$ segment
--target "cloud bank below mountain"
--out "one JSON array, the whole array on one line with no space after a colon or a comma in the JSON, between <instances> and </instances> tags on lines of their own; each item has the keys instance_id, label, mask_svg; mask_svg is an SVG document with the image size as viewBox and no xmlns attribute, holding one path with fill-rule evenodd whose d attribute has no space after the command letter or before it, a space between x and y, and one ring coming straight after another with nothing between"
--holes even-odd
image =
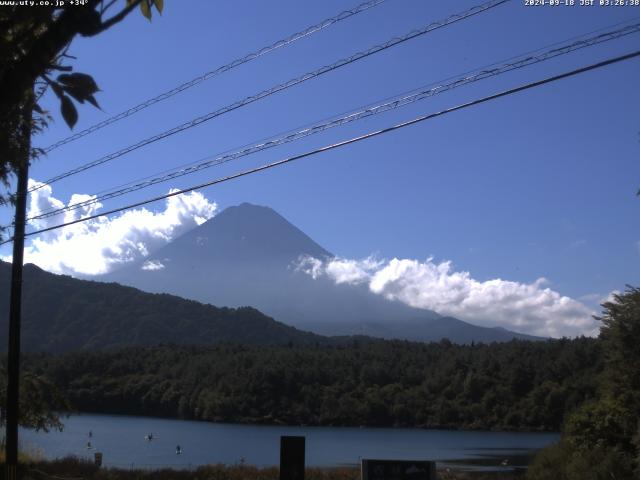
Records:
<instances>
[{"instance_id":1,"label":"cloud bank below mountain","mask_svg":"<svg viewBox=\"0 0 640 480\"><path fill-rule=\"evenodd\" d=\"M482 326L501 327L535 335L556 337L597 334L598 324L592 317L593 311L582 303L552 290L543 277L530 284L498 279L478 281L467 271L455 271L450 261L435 262L432 257L424 261L396 258L385 260L372 257L357 260L344 258L322 259L307 256L300 259L297 268L315 278L327 277L337 284L365 284L370 291L390 300L396 300L413 307L428 309ZM217 214L218 206L198 192L167 198L163 209L155 211L144 208L134 209L115 216L98 218L41 234L31 240L25 249L25 260L51 272L82 276L89 276L107 273L124 264L146 258L149 254ZM95 203L50 218L30 221L30 228L39 229L95 215L103 208L102 204ZM64 207L65 203L53 196L51 186L47 185L31 193L28 217L40 212ZM164 269L162 262L147 262L141 268L151 271ZM67 205L94 198L88 195L73 194ZM38 183L30 181L30 187Z\"/></svg>"},{"instance_id":2,"label":"cloud bank below mountain","mask_svg":"<svg viewBox=\"0 0 640 480\"><path fill-rule=\"evenodd\" d=\"M400 259L382 260L371 257L359 260L336 258L326 261L307 256L300 259L297 268L315 278L322 276L328 277L337 284L366 284L371 291L391 300L397 300L413 307L432 310L444 315L450 315L481 326L506 328L533 335L559 337L597 334L598 324L592 317L593 312L580 302L562 295L548 287L547 279L541 278L529 284L497 279L482 282L475 279L466 271L454 271L451 261L435 262L432 257L423 262L410 259Z\"/></svg>"}]
</instances>

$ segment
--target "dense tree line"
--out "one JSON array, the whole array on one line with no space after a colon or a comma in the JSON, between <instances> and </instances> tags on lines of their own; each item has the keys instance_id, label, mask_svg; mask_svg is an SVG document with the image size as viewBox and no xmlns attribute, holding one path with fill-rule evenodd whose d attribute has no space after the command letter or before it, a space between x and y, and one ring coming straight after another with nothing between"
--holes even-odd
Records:
<instances>
[{"instance_id":1,"label":"dense tree line","mask_svg":"<svg viewBox=\"0 0 640 480\"><path fill-rule=\"evenodd\" d=\"M556 445L543 450L528 473L528 479L537 480L552 478L564 480L640 479L640 288L629 287L623 294L614 295L614 300L603 304L602 325L599 340L603 358L604 367L600 375L596 397L586 401L566 418L563 428L561 441Z\"/></svg>"},{"instance_id":2,"label":"dense tree line","mask_svg":"<svg viewBox=\"0 0 640 480\"><path fill-rule=\"evenodd\" d=\"M517 341L499 344L455 345L448 341L426 344L397 341L354 341L344 346L244 346L227 344L210 347L190 347L170 345L143 348L137 347L105 352L79 352L60 355L33 355L27 358L28 368L49 378L65 392L74 408L80 411L161 416L210 421L323 425L411 426L416 427L525 430L558 430L567 413L595 395L595 378L602 368L599 343L592 338L539 342Z\"/></svg>"}]
</instances>

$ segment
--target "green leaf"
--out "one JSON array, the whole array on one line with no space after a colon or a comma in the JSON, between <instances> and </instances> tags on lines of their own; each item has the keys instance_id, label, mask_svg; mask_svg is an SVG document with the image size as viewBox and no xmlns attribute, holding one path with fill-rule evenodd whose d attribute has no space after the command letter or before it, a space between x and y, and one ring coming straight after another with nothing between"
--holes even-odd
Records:
<instances>
[{"instance_id":1,"label":"green leaf","mask_svg":"<svg viewBox=\"0 0 640 480\"><path fill-rule=\"evenodd\" d=\"M61 85L57 83L53 82L51 82L50 85L52 89L52 90L55 94L57 96L61 99L64 94Z\"/></svg>"},{"instance_id":2,"label":"green leaf","mask_svg":"<svg viewBox=\"0 0 640 480\"><path fill-rule=\"evenodd\" d=\"M83 104L90 94L84 92L80 89L79 89L72 87L63 86L64 92L71 96L73 98L80 103Z\"/></svg>"},{"instance_id":3,"label":"green leaf","mask_svg":"<svg viewBox=\"0 0 640 480\"><path fill-rule=\"evenodd\" d=\"M88 101L97 108L100 108L93 95L100 90L94 80L90 75L82 73L73 73L71 74L60 74L57 78L60 83L59 86L63 89L65 93L69 95L78 102L82 104L86 101Z\"/></svg>"},{"instance_id":4,"label":"green leaf","mask_svg":"<svg viewBox=\"0 0 640 480\"><path fill-rule=\"evenodd\" d=\"M143 0L140 4L140 8L143 15L144 16L149 20L151 20L152 15L150 6L149 1L150 0Z\"/></svg>"},{"instance_id":5,"label":"green leaf","mask_svg":"<svg viewBox=\"0 0 640 480\"><path fill-rule=\"evenodd\" d=\"M71 99L68 96L64 95L61 98L61 113L64 119L68 126L72 129L77 122L78 118L78 114L76 108Z\"/></svg>"},{"instance_id":6,"label":"green leaf","mask_svg":"<svg viewBox=\"0 0 640 480\"><path fill-rule=\"evenodd\" d=\"M99 91L99 88L94 79L90 75L82 73L74 73L70 74L61 74L56 79L66 87L70 87L81 92L86 92L86 95L82 95L85 97L93 94Z\"/></svg>"},{"instance_id":7,"label":"green leaf","mask_svg":"<svg viewBox=\"0 0 640 480\"><path fill-rule=\"evenodd\" d=\"M102 110L97 101L92 94L90 96L85 99L95 107L101 110Z\"/></svg>"},{"instance_id":8,"label":"green leaf","mask_svg":"<svg viewBox=\"0 0 640 480\"><path fill-rule=\"evenodd\" d=\"M164 7L164 0L154 0L154 4L157 10L161 15Z\"/></svg>"}]
</instances>

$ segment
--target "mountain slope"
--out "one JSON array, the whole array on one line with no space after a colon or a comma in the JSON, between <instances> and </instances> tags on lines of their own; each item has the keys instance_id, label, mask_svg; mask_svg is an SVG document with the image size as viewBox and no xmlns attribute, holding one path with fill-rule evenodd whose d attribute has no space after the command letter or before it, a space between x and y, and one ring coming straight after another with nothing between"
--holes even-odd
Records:
<instances>
[{"instance_id":1,"label":"mountain slope","mask_svg":"<svg viewBox=\"0 0 640 480\"><path fill-rule=\"evenodd\" d=\"M300 257L306 255L322 259L334 257L271 208L245 204L228 208L212 219L173 241L144 260L102 277L106 281L113 281L155 293L165 292L217 305L240 306L250 305L283 322L297 327L317 331L329 322L340 328L333 334L371 333L362 326L393 321L439 317L433 312L411 308L399 302L392 302L372 293L365 286L349 285L338 285L326 278L314 278L296 269Z\"/></svg>"},{"instance_id":2,"label":"mountain slope","mask_svg":"<svg viewBox=\"0 0 640 480\"><path fill-rule=\"evenodd\" d=\"M210 345L217 342L233 342L254 345L265 345L327 343L329 339L282 324L252 308L229 309L206 305L167 294L150 294L130 287L76 279L67 276L48 273L29 263L24 270L23 295L22 343L24 351L39 351L58 352L74 350L97 350L126 346L147 346L168 343L199 345ZM5 350L7 344L8 306L11 265L0 261L0 350Z\"/></svg>"},{"instance_id":3,"label":"mountain slope","mask_svg":"<svg viewBox=\"0 0 640 480\"><path fill-rule=\"evenodd\" d=\"M442 319L436 312L413 308L396 301L391 301L373 293L364 285L335 284L332 280L322 277L315 278L295 268L301 257L307 255L320 259L333 258L332 254L323 248L272 209L246 203L227 209L203 224L171 242L142 261L128 266L97 279L134 286L149 292L163 292L218 305L239 306L250 305L286 324L325 335L350 335L355 334L423 341L438 340L445 337L459 343L500 341L526 337L513 332L477 327L455 319Z\"/></svg>"},{"instance_id":4,"label":"mountain slope","mask_svg":"<svg viewBox=\"0 0 640 480\"><path fill-rule=\"evenodd\" d=\"M474 325L452 317L439 317L408 320L400 320L396 322L378 323L368 323L362 324L355 328L348 329L338 323L327 323L314 327L314 332L323 335L365 335L388 339L401 339L422 342L437 342L445 338L459 344L505 342L515 339L537 341L546 339L539 337L513 332L500 327L489 328Z\"/></svg>"}]
</instances>

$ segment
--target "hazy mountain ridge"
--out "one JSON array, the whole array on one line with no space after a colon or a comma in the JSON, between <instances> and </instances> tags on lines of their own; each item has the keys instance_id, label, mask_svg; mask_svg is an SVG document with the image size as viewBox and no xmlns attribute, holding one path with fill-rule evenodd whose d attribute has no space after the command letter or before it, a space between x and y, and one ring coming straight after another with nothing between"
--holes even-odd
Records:
<instances>
[{"instance_id":1,"label":"hazy mountain ridge","mask_svg":"<svg viewBox=\"0 0 640 480\"><path fill-rule=\"evenodd\" d=\"M224 210L218 215L168 244L141 261L96 279L121 283L155 293L165 292L207 303L232 306L250 305L286 324L324 335L361 335L422 341L437 341L445 337L457 343L507 341L513 338L534 339L538 338L501 329L475 326L451 317L444 318L435 312L411 307L397 301L391 301L373 293L364 285L336 284L327 277L314 278L295 268L301 258L306 255L323 260L335 257L272 209L245 203Z\"/></svg>"},{"instance_id":2,"label":"hazy mountain ridge","mask_svg":"<svg viewBox=\"0 0 640 480\"><path fill-rule=\"evenodd\" d=\"M426 342L447 338L457 343L508 341L514 338L537 339L498 328L478 327L450 317L442 317L434 312L412 308L374 294L362 285L337 285L327 278L314 278L294 267L302 255L326 259L334 256L271 209L244 204L227 209L208 222L178 238L142 261L100 278L112 283L83 280L47 272L33 265L26 265L24 273L22 337L23 350L58 352L78 350L100 350L129 346L151 346L166 343L189 345L209 345L221 342L232 342L250 345L319 344L338 344L348 342L348 338L328 338L336 336L369 336L405 339ZM5 349L10 279L10 264L2 262L0 266L0 288L4 293L0 297L0 349ZM129 284L140 289L120 285L112 281ZM229 304L232 308L213 306Z\"/></svg>"},{"instance_id":3,"label":"hazy mountain ridge","mask_svg":"<svg viewBox=\"0 0 640 480\"><path fill-rule=\"evenodd\" d=\"M340 332L344 335L364 335L390 339L404 339L421 342L437 342L446 338L458 344L507 342L513 339L539 341L545 338L513 332L501 327L488 328L474 325L452 317L418 319L384 324L377 323L365 324L346 332L343 326L331 323L316 326L314 332L325 335L329 335L333 332ZM412 332L409 336L407 332Z\"/></svg>"},{"instance_id":4,"label":"hazy mountain ridge","mask_svg":"<svg viewBox=\"0 0 640 480\"><path fill-rule=\"evenodd\" d=\"M153 294L112 283L93 282L47 272L29 263L24 269L22 321L22 343L24 351L38 351L59 352L78 350L101 350L126 346L150 346L165 343L192 345L209 345L220 342L231 342L252 345L269 345L330 343L330 339L296 329L276 321L253 308L219 308L167 294ZM5 350L7 342L8 307L11 265L0 261L0 312L0 350Z\"/></svg>"}]
</instances>

